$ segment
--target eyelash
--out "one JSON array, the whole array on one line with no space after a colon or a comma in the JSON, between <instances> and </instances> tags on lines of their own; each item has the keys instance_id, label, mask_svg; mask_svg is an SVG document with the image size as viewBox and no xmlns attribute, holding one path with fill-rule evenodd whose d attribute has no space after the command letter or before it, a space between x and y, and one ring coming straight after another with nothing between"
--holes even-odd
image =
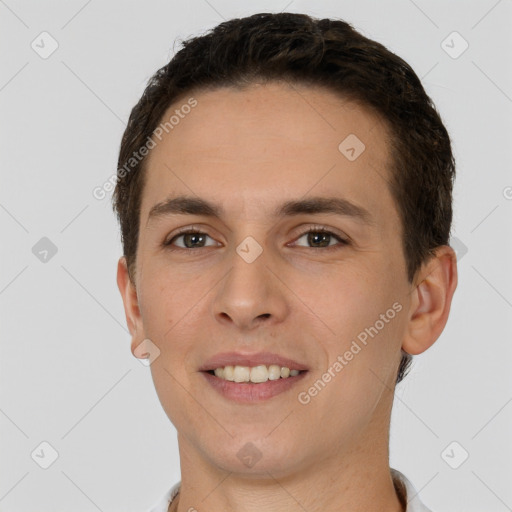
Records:
<instances>
[{"instance_id":1,"label":"eyelash","mask_svg":"<svg viewBox=\"0 0 512 512\"><path fill-rule=\"evenodd\" d=\"M316 250L323 249L324 251L328 251L340 249L345 246L350 245L350 240L343 238L322 226L314 226L305 231L301 232L296 239L297 241L305 235L312 233L318 234L316 233L326 234L331 236L338 240L339 244L331 245L324 247L302 247L307 249ZM208 234L201 230L193 227L189 227L175 234L170 240L166 241L162 244L167 250L176 251L183 251L187 252L196 251L199 249L205 249L208 247L189 248L179 247L175 247L171 244L179 237L186 234L199 234L209 236Z\"/></svg>"}]
</instances>

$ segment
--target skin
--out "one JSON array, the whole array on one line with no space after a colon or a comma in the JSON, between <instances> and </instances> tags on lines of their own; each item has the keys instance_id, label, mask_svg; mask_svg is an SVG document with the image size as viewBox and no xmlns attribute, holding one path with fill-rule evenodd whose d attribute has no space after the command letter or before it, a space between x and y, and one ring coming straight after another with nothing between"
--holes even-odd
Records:
<instances>
[{"instance_id":1,"label":"skin","mask_svg":"<svg viewBox=\"0 0 512 512\"><path fill-rule=\"evenodd\" d=\"M161 352L151 365L152 378L163 407L178 433L182 483L176 510L227 511L368 511L397 512L403 509L395 492L389 468L388 435L396 373L402 350L418 355L435 343L446 323L457 282L455 251L445 245L419 270L413 283L408 283L401 241L401 223L387 184L390 162L385 124L373 112L320 88L273 83L241 90L226 88L194 94L199 104L150 151L143 194L134 284L129 278L124 257L119 260L117 278L132 339L132 353L148 337ZM298 386L269 400L255 404L237 404L217 394L198 371L199 366L219 351L274 351L307 364L310 371ZM375 225L366 225L353 217L322 213L276 218L271 213L282 201L318 197L340 196L370 211ZM298 402L297 392L308 390L366 328L373 325L396 301L403 307L306 406ZM226 214L220 219L197 215L171 215L148 220L149 210L157 203L181 193L223 205ZM174 239L174 251L161 245L180 229L192 226L208 236L183 251L184 236ZM351 162L337 148L350 133L365 143L364 153ZM235 250L250 235L264 250L250 265ZM258 448L262 458L250 468L242 464L236 454L248 441ZM329 248L302 235L320 226L351 242L344 246L333 236L326 238ZM186 100L170 107L165 119Z\"/></svg>"}]
</instances>

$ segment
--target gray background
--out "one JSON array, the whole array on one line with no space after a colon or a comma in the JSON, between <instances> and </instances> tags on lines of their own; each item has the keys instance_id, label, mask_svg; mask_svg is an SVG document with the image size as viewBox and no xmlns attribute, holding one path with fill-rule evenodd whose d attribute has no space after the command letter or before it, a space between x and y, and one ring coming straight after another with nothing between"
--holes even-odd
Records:
<instances>
[{"instance_id":1,"label":"gray background","mask_svg":"<svg viewBox=\"0 0 512 512\"><path fill-rule=\"evenodd\" d=\"M1 147L0 225L2 234L0 285L1 328L0 365L0 511L144 511L180 478L176 434L158 401L148 369L131 355L120 295L115 284L116 262L121 253L118 228L108 199L96 200L91 191L115 172L120 139L127 118L151 74L171 58L174 42L200 33L226 19L258 12L284 10L345 19L366 35L379 41L411 63L438 107L453 140L458 172L455 194L454 244L459 254L459 281L448 325L435 346L415 360L413 371L397 389L391 435L391 465L408 475L425 503L436 512L512 511L512 372L512 291L511 260L512 176L511 172L512 96L511 37L512 1L452 1L262 1L192 0L188 3L81 0L42 2L0 1L0 68ZM59 455L47 470L39 467L52 456L46 440ZM55 52L43 59L39 53L51 50L52 39L42 33L46 30L59 45ZM57 247L44 258L45 236Z\"/></svg>"}]
</instances>

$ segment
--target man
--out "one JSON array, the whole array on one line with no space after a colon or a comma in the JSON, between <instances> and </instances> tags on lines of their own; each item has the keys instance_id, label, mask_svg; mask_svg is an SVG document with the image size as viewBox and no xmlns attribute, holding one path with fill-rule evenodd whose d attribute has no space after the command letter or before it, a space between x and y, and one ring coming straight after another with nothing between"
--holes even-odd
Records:
<instances>
[{"instance_id":1,"label":"man","mask_svg":"<svg viewBox=\"0 0 512 512\"><path fill-rule=\"evenodd\" d=\"M247 511L425 511L407 477L389 467L389 425L395 385L405 376L412 356L427 351L444 329L457 283L456 256L448 244L452 215L451 198L455 167L447 131L416 75L404 61L340 20L317 20L301 14L258 14L223 23L205 35L187 41L170 62L155 74L131 115L121 145L114 204L121 226L124 254L118 265L118 284L123 300L135 357L148 357L157 394L178 435L181 477L154 510Z\"/></svg>"}]
</instances>

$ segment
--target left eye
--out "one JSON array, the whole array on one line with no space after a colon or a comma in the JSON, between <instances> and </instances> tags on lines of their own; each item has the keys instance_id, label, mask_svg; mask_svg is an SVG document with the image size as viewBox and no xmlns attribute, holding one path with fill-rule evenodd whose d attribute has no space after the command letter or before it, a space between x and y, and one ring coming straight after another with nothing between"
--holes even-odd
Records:
<instances>
[{"instance_id":1,"label":"left eye","mask_svg":"<svg viewBox=\"0 0 512 512\"><path fill-rule=\"evenodd\" d=\"M308 244L313 244L312 248L316 248L329 247L336 244L331 244L334 238L343 245L347 245L349 243L337 235L329 231L320 229L316 229L314 230L310 230L306 232L297 239L297 242L305 237Z\"/></svg>"}]
</instances>

